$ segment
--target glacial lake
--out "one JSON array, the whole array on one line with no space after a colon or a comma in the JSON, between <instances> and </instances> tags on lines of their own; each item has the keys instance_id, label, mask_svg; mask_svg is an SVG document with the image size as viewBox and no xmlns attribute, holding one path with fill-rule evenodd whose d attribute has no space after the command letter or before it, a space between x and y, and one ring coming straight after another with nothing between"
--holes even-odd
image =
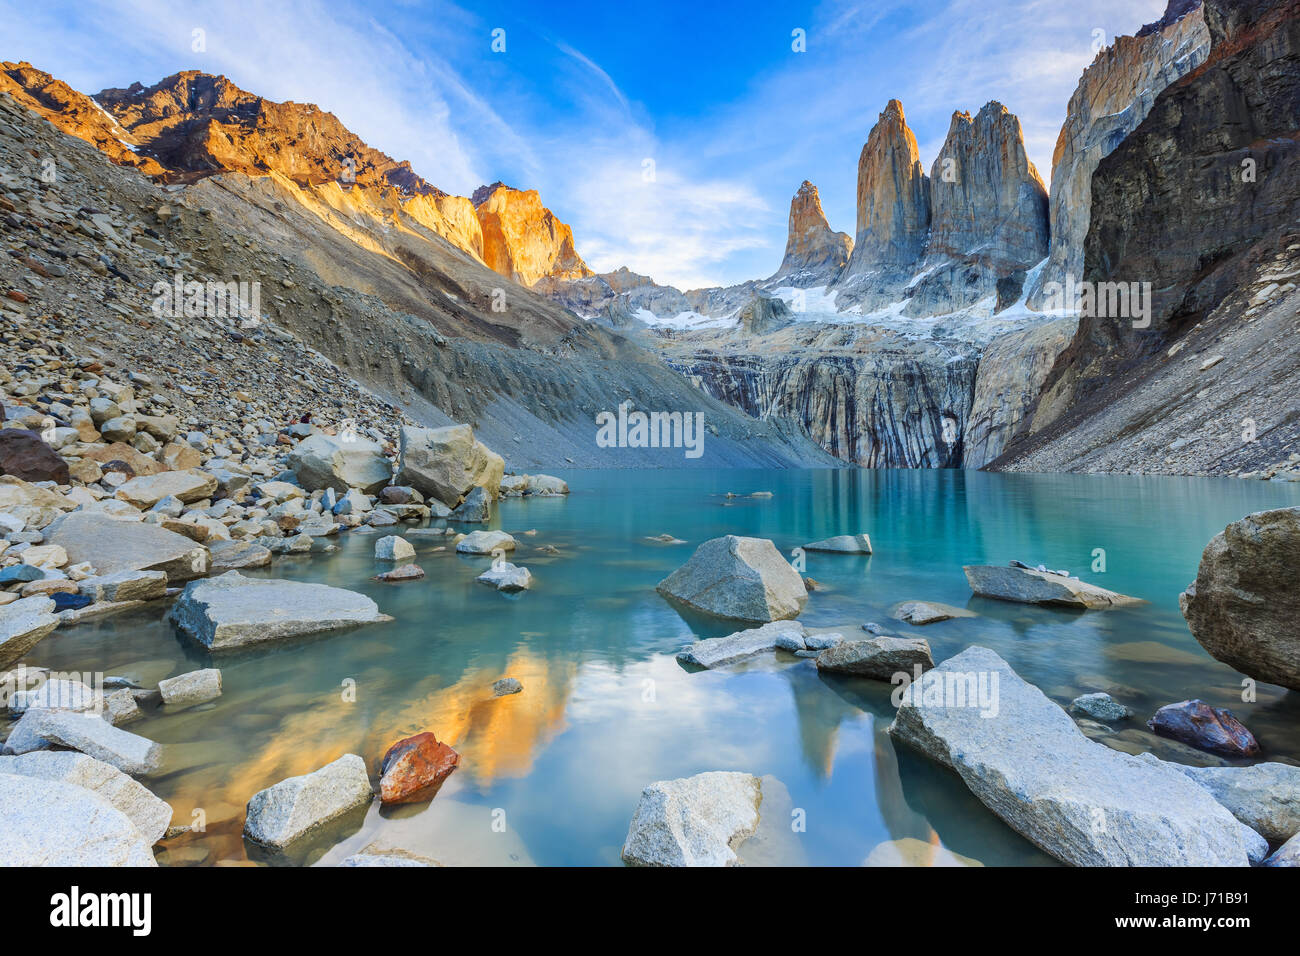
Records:
<instances>
[{"instance_id":1,"label":"glacial lake","mask_svg":"<svg viewBox=\"0 0 1300 956\"><path fill-rule=\"evenodd\" d=\"M1216 760L1148 734L1144 722L1160 705L1196 696L1232 710L1257 735L1268 759L1300 760L1300 696L1261 683L1255 703L1242 703L1240 676L1201 650L1178 612L1178 595L1193 579L1202 549L1226 524L1251 512L1300 504L1300 486L1239 480L994 474L953 471L679 471L557 472L572 486L569 498L504 500L488 526L514 532L521 546L511 559L532 569L533 590L509 597L474 581L491 559L457 555L441 538L413 538L426 579L398 584L377 583L373 543L383 532L344 532L336 554L277 558L271 568L244 573L327 583L368 593L395 621L216 661L179 639L158 607L54 633L29 661L59 670L131 674L145 684L213 662L224 671L224 696L202 708L137 721L126 728L165 744L163 767L145 783L173 805L179 825L201 808L206 830L171 842L162 864L230 865L250 862L240 834L245 803L258 790L351 752L363 756L374 775L386 747L404 736L430 730L461 752L461 764L432 801L345 821L341 841L297 860L329 864L371 843L405 848L449 864L615 865L640 792L650 782L716 769L764 775L764 837L741 848L750 863L858 865L882 842L913 838L992 865L1040 865L1054 862L986 811L955 776L889 740L891 684L819 675L812 662L781 653L716 671L687 671L673 656L686 643L739 628L680 615L653 588L708 538L730 533L771 538L783 552L830 534L867 531L877 552L869 557L808 553L805 574L821 583L799 620L858 639L862 622L878 622L888 634L925 636L938 662L975 643L995 649L1025 678L1062 704L1090 690L1109 690L1137 715L1114 726L1120 747L1188 761ZM1058 569L1151 602L1138 608L1085 613L972 598L961 565L1014 559ZM890 618L900 601L922 599L967 607L979 615L916 628ZM523 681L522 694L493 699L490 684L504 675ZM669 546L646 539L664 532L688 542ZM1092 572L1096 549L1105 549L1105 573ZM725 497L770 490L772 498Z\"/></svg>"}]
</instances>

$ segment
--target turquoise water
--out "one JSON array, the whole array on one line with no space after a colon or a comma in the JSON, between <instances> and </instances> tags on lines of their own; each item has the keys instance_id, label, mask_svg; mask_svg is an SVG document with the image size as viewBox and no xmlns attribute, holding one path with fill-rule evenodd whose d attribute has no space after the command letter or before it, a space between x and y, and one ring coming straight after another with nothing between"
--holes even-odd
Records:
<instances>
[{"instance_id":1,"label":"turquoise water","mask_svg":"<svg viewBox=\"0 0 1300 956\"><path fill-rule=\"evenodd\" d=\"M1297 486L1228 480L849 470L837 471L562 472L574 492L567 498L502 501L491 526L514 532L521 545L512 560L533 570L533 590L510 597L473 581L490 561L437 550L439 538L414 538L425 580L391 585L374 581L373 533L348 533L336 554L283 558L257 574L323 582L366 592L394 622L221 661L226 693L204 708L139 721L128 728L165 743L165 766L149 783L185 823L201 807L207 830L174 844L162 863L248 863L240 835L245 801L259 789L354 751L374 769L387 746L405 735L430 730L462 752L462 764L431 803L383 813L373 806L358 830L323 855L327 864L374 841L429 855L447 864L614 865L641 788L652 781L712 770L741 770L778 779L764 786L768 819L803 820L801 833L782 825L751 862L858 865L882 842L911 837L992 865L1052 862L991 815L954 776L890 742L885 730L893 716L888 683L820 676L811 662L783 654L716 671L688 672L673 657L684 643L736 628L680 615L653 590L702 540L728 533L770 537L783 552L827 534L866 531L877 552L870 557L808 554L806 573L826 588L812 593L801 621L855 635L861 622L878 621L888 633L926 636L938 661L976 642L994 648L1024 677L1062 703L1087 690L1108 689L1139 714L1110 743L1187 761L1207 758L1146 733L1144 721L1159 705L1194 696L1231 709L1256 733L1269 759L1300 759L1300 697L1261 684L1256 703L1241 703L1239 675L1205 655L1187 630L1176 605L1210 536L1248 512L1300 503ZM175 636L159 608L55 633L31 661L58 669L132 673L147 683L210 662ZM1015 559L1044 564L1152 602L1134 609L1081 613L971 598L961 566ZM894 604L918 598L968 607L980 616L915 628L889 618ZM508 674L523 681L523 694L493 700L491 681ZM665 532L688 541L674 547L644 540ZM1098 548L1105 550L1106 573L1091 571ZM770 490L772 498L724 497Z\"/></svg>"}]
</instances>

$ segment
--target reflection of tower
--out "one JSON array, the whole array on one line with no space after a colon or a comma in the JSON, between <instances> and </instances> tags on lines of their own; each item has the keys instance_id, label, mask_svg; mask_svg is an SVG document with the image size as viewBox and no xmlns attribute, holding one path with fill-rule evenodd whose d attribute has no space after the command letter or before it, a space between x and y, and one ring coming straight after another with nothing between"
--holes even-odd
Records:
<instances>
[{"instance_id":1,"label":"reflection of tower","mask_svg":"<svg viewBox=\"0 0 1300 956\"><path fill-rule=\"evenodd\" d=\"M819 779L828 780L831 776L835 759L839 727L842 722L858 717L861 711L843 698L828 690L814 667L791 667L781 673L790 682L804 760Z\"/></svg>"},{"instance_id":2,"label":"reflection of tower","mask_svg":"<svg viewBox=\"0 0 1300 956\"><path fill-rule=\"evenodd\" d=\"M962 454L959 421L957 417L950 412L942 412L940 418L941 431L940 437L946 449L946 454L939 467L960 467Z\"/></svg>"}]
</instances>

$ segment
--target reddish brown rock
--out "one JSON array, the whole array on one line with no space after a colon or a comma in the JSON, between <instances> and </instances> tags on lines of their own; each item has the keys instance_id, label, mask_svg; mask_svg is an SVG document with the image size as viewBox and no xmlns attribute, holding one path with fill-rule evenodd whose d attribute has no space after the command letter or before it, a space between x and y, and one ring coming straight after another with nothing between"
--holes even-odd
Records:
<instances>
[{"instance_id":1,"label":"reddish brown rock","mask_svg":"<svg viewBox=\"0 0 1300 956\"><path fill-rule=\"evenodd\" d=\"M12 475L29 482L53 481L59 484L67 484L69 480L68 464L36 432L22 429L6 428L0 431L0 474Z\"/></svg>"},{"instance_id":2,"label":"reddish brown rock","mask_svg":"<svg viewBox=\"0 0 1300 956\"><path fill-rule=\"evenodd\" d=\"M390 747L381 762L380 800L385 805L418 802L430 799L435 796L442 783L458 765L460 755L446 744L438 741L433 733L426 732L401 740Z\"/></svg>"},{"instance_id":3,"label":"reddish brown rock","mask_svg":"<svg viewBox=\"0 0 1300 956\"><path fill-rule=\"evenodd\" d=\"M847 264L854 242L847 234L833 231L830 227L824 213L816 186L805 180L796 193L790 208L787 244L783 261L775 277L798 277L806 273L810 282L819 279L824 283Z\"/></svg>"},{"instance_id":4,"label":"reddish brown rock","mask_svg":"<svg viewBox=\"0 0 1300 956\"><path fill-rule=\"evenodd\" d=\"M1251 757L1259 755L1261 748L1251 732L1235 718L1230 711L1213 707L1200 700L1190 700L1163 706L1148 722L1148 727L1158 735L1183 742L1191 746L1227 757Z\"/></svg>"}]
</instances>

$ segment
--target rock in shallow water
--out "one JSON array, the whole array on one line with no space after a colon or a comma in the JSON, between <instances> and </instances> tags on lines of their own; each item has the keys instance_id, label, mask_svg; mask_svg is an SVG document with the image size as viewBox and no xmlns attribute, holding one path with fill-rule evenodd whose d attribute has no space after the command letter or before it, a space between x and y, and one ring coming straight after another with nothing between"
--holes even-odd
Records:
<instances>
[{"instance_id":1,"label":"rock in shallow water","mask_svg":"<svg viewBox=\"0 0 1300 956\"><path fill-rule=\"evenodd\" d=\"M378 539L375 544L375 559L392 561L409 559L414 557L416 552L413 546L402 537L390 535Z\"/></svg>"},{"instance_id":2,"label":"rock in shallow water","mask_svg":"<svg viewBox=\"0 0 1300 956\"><path fill-rule=\"evenodd\" d=\"M1132 716L1132 711L1104 692L1097 692L1079 696L1071 702L1070 709L1072 713L1081 714L1103 722L1112 722L1122 720Z\"/></svg>"},{"instance_id":3,"label":"rock in shallow water","mask_svg":"<svg viewBox=\"0 0 1300 956\"><path fill-rule=\"evenodd\" d=\"M698 611L726 619L756 622L766 622L793 618L801 612L807 600L807 592L801 577L781 555L770 540L728 535L707 541L699 546L687 563L659 583L657 590L662 594Z\"/></svg>"},{"instance_id":4,"label":"rock in shallow water","mask_svg":"<svg viewBox=\"0 0 1300 956\"><path fill-rule=\"evenodd\" d=\"M1157 734L1222 756L1233 757L1251 757L1260 754L1260 746L1251 732L1234 717L1230 711L1212 707L1199 699L1166 705L1160 708L1147 723L1148 727Z\"/></svg>"},{"instance_id":5,"label":"rock in shallow water","mask_svg":"<svg viewBox=\"0 0 1300 956\"><path fill-rule=\"evenodd\" d=\"M1180 596L1180 607L1194 636L1213 657L1252 677L1300 692L1300 630L1295 626L1300 617L1300 508L1287 508L1252 514L1231 524L1209 542L1203 553L1195 582Z\"/></svg>"},{"instance_id":6,"label":"rock in shallow water","mask_svg":"<svg viewBox=\"0 0 1300 956\"><path fill-rule=\"evenodd\" d=\"M737 863L736 848L757 830L762 793L760 779L750 774L732 772L706 772L691 777L653 783L642 791L621 855L625 863L641 866L728 866Z\"/></svg>"},{"instance_id":7,"label":"rock in shallow water","mask_svg":"<svg viewBox=\"0 0 1300 956\"><path fill-rule=\"evenodd\" d=\"M477 554L490 554L496 551L516 550L516 540L509 534L499 531L474 531L456 544L456 551L460 553Z\"/></svg>"},{"instance_id":8,"label":"rock in shallow water","mask_svg":"<svg viewBox=\"0 0 1300 956\"><path fill-rule=\"evenodd\" d=\"M844 534L802 545L805 551L825 552L871 555L873 551L869 537L865 534Z\"/></svg>"},{"instance_id":9,"label":"rock in shallow water","mask_svg":"<svg viewBox=\"0 0 1300 956\"><path fill-rule=\"evenodd\" d=\"M1113 592L1062 574L1012 564L1007 566L965 566L963 570L974 593L979 596L1022 603L1055 605L1075 608L1104 609L1146 603L1139 599Z\"/></svg>"},{"instance_id":10,"label":"rock in shallow water","mask_svg":"<svg viewBox=\"0 0 1300 956\"><path fill-rule=\"evenodd\" d=\"M215 699L222 695L222 673L216 667L194 671L159 681L158 688L163 704L173 708L178 708L196 705Z\"/></svg>"},{"instance_id":11,"label":"rock in shallow water","mask_svg":"<svg viewBox=\"0 0 1300 956\"><path fill-rule=\"evenodd\" d=\"M502 561L477 577L477 581L495 586L497 590L509 593L525 590L531 588L532 574L527 568Z\"/></svg>"},{"instance_id":12,"label":"rock in shallow water","mask_svg":"<svg viewBox=\"0 0 1300 956\"><path fill-rule=\"evenodd\" d=\"M844 641L823 651L816 657L816 665L819 671L873 678L879 680L890 680L897 674L913 675L918 666L924 670L934 666L929 644L925 639L879 636L868 640Z\"/></svg>"},{"instance_id":13,"label":"rock in shallow water","mask_svg":"<svg viewBox=\"0 0 1300 956\"><path fill-rule=\"evenodd\" d=\"M515 678L507 677L499 679L493 683L492 687L494 696L506 696L520 693L523 689L521 682Z\"/></svg>"},{"instance_id":14,"label":"rock in shallow water","mask_svg":"<svg viewBox=\"0 0 1300 956\"><path fill-rule=\"evenodd\" d=\"M221 650L310 635L393 619L379 611L374 602L361 594L334 587L275 579L247 579L236 570L217 577L189 583L172 608L169 618L179 629L212 650Z\"/></svg>"},{"instance_id":15,"label":"rock in shallow water","mask_svg":"<svg viewBox=\"0 0 1300 956\"><path fill-rule=\"evenodd\" d=\"M431 799L445 780L458 766L459 754L446 744L438 741L433 733L425 732L398 741L389 748L381 762L380 798L384 805L419 802Z\"/></svg>"},{"instance_id":16,"label":"rock in shallow water","mask_svg":"<svg viewBox=\"0 0 1300 956\"><path fill-rule=\"evenodd\" d=\"M1088 740L1065 711L1023 680L995 652L976 645L943 662L904 690L897 717L889 729L890 736L957 772L975 796L1011 827L1061 862L1082 866L1245 866L1267 854L1266 840L1240 822L1202 788L1175 769L1148 754L1137 758Z\"/></svg>"},{"instance_id":17,"label":"rock in shallow water","mask_svg":"<svg viewBox=\"0 0 1300 956\"><path fill-rule=\"evenodd\" d=\"M372 802L373 794L363 759L355 754L347 754L311 773L286 779L254 795L248 804L243 836L255 843L275 849L283 849L349 812Z\"/></svg>"},{"instance_id":18,"label":"rock in shallow water","mask_svg":"<svg viewBox=\"0 0 1300 956\"><path fill-rule=\"evenodd\" d=\"M712 668L734 663L764 653L771 652L778 648L794 651L805 648L803 625L793 621L777 621L756 628L745 630L720 638L705 639L692 644L677 654L677 659L684 663L706 668Z\"/></svg>"},{"instance_id":19,"label":"rock in shallow water","mask_svg":"<svg viewBox=\"0 0 1300 956\"><path fill-rule=\"evenodd\" d=\"M896 607L892 615L896 619L915 625L924 625L956 618L970 618L978 616L973 612L953 606L935 602L912 601L903 603Z\"/></svg>"}]
</instances>

